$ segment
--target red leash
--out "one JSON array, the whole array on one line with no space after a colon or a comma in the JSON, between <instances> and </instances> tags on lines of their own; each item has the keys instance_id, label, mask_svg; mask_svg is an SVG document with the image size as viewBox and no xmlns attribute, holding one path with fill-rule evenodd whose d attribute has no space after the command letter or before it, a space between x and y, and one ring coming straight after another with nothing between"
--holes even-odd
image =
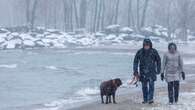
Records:
<instances>
[{"instance_id":1,"label":"red leash","mask_svg":"<svg viewBox=\"0 0 195 110\"><path fill-rule=\"evenodd\" d=\"M129 82L128 83L129 85L134 84L132 85L136 85L137 88L138 84L137 84L139 80L138 76L134 76L132 80Z\"/></svg>"}]
</instances>

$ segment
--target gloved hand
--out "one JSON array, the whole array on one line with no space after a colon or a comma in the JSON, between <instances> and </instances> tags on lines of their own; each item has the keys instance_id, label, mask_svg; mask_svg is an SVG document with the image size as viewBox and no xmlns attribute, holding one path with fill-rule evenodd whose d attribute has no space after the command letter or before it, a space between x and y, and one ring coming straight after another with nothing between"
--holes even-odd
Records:
<instances>
[{"instance_id":1,"label":"gloved hand","mask_svg":"<svg viewBox=\"0 0 195 110\"><path fill-rule=\"evenodd\" d=\"M163 82L164 78L164 73L161 73L161 79Z\"/></svg>"},{"instance_id":2,"label":"gloved hand","mask_svg":"<svg viewBox=\"0 0 195 110\"><path fill-rule=\"evenodd\" d=\"M136 80L139 80L140 76L138 72L134 72L134 76L136 77Z\"/></svg>"},{"instance_id":3,"label":"gloved hand","mask_svg":"<svg viewBox=\"0 0 195 110\"><path fill-rule=\"evenodd\" d=\"M139 76L138 72L134 72L133 74L135 77Z\"/></svg>"},{"instance_id":4,"label":"gloved hand","mask_svg":"<svg viewBox=\"0 0 195 110\"><path fill-rule=\"evenodd\" d=\"M182 79L185 80L185 72L181 72L182 74Z\"/></svg>"}]
</instances>

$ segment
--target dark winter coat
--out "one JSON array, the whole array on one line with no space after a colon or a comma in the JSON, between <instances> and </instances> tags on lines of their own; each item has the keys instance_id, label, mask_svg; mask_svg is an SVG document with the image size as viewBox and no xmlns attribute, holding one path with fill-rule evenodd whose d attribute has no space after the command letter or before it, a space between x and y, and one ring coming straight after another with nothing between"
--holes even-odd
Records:
<instances>
[{"instance_id":1,"label":"dark winter coat","mask_svg":"<svg viewBox=\"0 0 195 110\"><path fill-rule=\"evenodd\" d=\"M157 77L157 76L155 75L160 74L161 70L161 59L156 49L152 48L152 42L150 40L149 44L150 42L150 46L151 48L148 50L143 49L145 48L140 49L136 54L134 60L134 66L133 64L134 73L139 73L140 77L140 81L142 81L151 80L156 81ZM138 68L139 66L139 70L138 72Z\"/></svg>"}]
</instances>

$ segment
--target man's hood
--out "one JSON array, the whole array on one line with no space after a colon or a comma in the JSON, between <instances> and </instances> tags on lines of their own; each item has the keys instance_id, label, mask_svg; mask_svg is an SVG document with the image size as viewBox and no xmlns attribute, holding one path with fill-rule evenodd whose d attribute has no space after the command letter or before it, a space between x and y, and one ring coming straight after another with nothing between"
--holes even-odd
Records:
<instances>
[{"instance_id":1,"label":"man's hood","mask_svg":"<svg viewBox=\"0 0 195 110\"><path fill-rule=\"evenodd\" d=\"M143 48L145 44L146 45L147 44L148 46L149 44L152 49L153 46L152 41L149 39L144 39L143 44Z\"/></svg>"}]
</instances>

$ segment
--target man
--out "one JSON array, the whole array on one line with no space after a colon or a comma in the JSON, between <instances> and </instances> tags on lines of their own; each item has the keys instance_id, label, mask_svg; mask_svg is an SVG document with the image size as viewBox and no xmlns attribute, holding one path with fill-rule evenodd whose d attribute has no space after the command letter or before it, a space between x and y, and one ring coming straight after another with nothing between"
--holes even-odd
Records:
<instances>
[{"instance_id":1,"label":"man","mask_svg":"<svg viewBox=\"0 0 195 110\"><path fill-rule=\"evenodd\" d=\"M133 67L134 71L134 76L139 79L140 82L141 80L142 86L143 98L143 102L141 103L145 104L147 103L152 104L154 103L153 99L154 93L154 83L158 77L155 75L160 74L161 70L161 59L157 51L157 50L152 47L152 43L150 39L144 39L143 46L136 54L134 59L134 63ZM138 70L139 67L139 72Z\"/></svg>"}]
</instances>

